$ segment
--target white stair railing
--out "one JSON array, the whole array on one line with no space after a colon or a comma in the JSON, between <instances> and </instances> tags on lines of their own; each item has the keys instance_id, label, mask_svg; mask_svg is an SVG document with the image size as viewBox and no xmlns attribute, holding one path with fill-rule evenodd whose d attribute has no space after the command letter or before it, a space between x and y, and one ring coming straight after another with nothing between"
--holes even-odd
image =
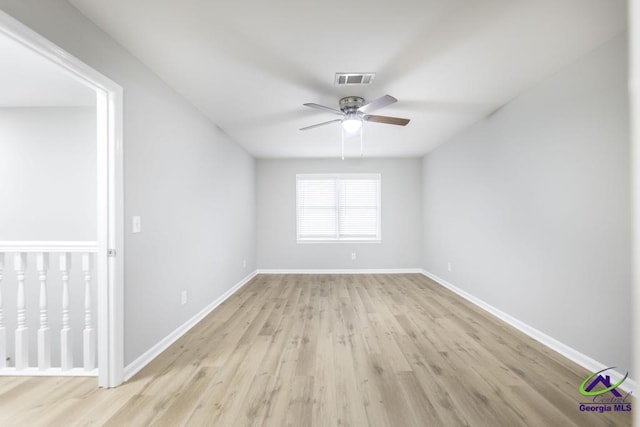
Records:
<instances>
[{"instance_id":1,"label":"white stair railing","mask_svg":"<svg viewBox=\"0 0 640 427\"><path fill-rule=\"evenodd\" d=\"M36 254L36 258L38 277L40 284L39 304L40 308L40 327L38 331L38 369L45 370L51 368L51 342L50 331L48 325L48 311L47 288L47 271L49 267L49 253L40 252Z\"/></svg>"},{"instance_id":2,"label":"white stair railing","mask_svg":"<svg viewBox=\"0 0 640 427\"><path fill-rule=\"evenodd\" d=\"M16 253L14 257L14 269L16 273L17 287L18 285L17 296L17 325L15 333L15 366L17 370L23 370L29 365L28 336L28 328L26 325L26 305L24 285L25 273L27 260L26 253Z\"/></svg>"},{"instance_id":3,"label":"white stair railing","mask_svg":"<svg viewBox=\"0 0 640 427\"><path fill-rule=\"evenodd\" d=\"M97 375L96 364L96 338L92 312L92 285L95 254L97 250L97 242L12 242L0 241L0 375ZM16 293L15 306L16 317L13 356L7 351L8 337L6 314L11 302L3 297L11 286L15 286ZM52 333L50 318L62 319L59 333L60 345L60 365L56 367L52 366ZM30 359L28 318L38 322L37 337L37 366L30 366ZM52 313L49 298L51 293L49 283L55 276L62 285L61 294L58 298L63 302L59 314ZM82 338L82 363L74 367L73 346L74 336L78 339ZM76 276L77 283L71 280L73 253L80 257L80 270ZM6 272L5 263L6 259L12 259L16 282L11 281ZM29 307L26 302L31 300L28 295L37 293L38 307ZM35 270L37 281L33 284L28 275L29 264ZM78 289L75 293L83 293L82 301L69 298L72 289ZM72 313L77 313L76 317L82 320L75 331L72 325ZM52 258L57 261L59 273L50 271L50 262ZM14 360L14 366L9 366L9 360Z\"/></svg>"},{"instance_id":4,"label":"white stair railing","mask_svg":"<svg viewBox=\"0 0 640 427\"><path fill-rule=\"evenodd\" d=\"M84 319L83 342L83 361L85 370L89 371L95 368L95 357L96 353L95 336L95 331L92 324L91 305L91 274L93 262L92 255L88 253L82 255L82 270L84 274L85 289L84 308Z\"/></svg>"},{"instance_id":5,"label":"white stair railing","mask_svg":"<svg viewBox=\"0 0 640 427\"><path fill-rule=\"evenodd\" d=\"M62 318L61 341L61 369L64 371L68 371L73 368L73 353L71 337L70 316L69 280L69 271L71 268L71 253L62 253L59 258L60 262L60 269L62 276L63 289L62 292Z\"/></svg>"},{"instance_id":6,"label":"white stair railing","mask_svg":"<svg viewBox=\"0 0 640 427\"><path fill-rule=\"evenodd\" d=\"M4 262L5 258L4 253L0 253L0 370L6 367L6 330L4 325L3 301L2 296L2 283L4 267Z\"/></svg>"}]
</instances>

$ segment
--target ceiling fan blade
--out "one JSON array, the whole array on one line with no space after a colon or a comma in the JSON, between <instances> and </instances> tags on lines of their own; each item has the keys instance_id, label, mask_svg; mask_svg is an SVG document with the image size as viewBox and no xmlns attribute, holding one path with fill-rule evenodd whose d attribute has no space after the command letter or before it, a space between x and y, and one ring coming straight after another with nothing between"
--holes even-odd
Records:
<instances>
[{"instance_id":1,"label":"ceiling fan blade","mask_svg":"<svg viewBox=\"0 0 640 427\"><path fill-rule=\"evenodd\" d=\"M341 115L345 114L342 111L329 107L321 105L314 103L306 103L302 105L312 108L322 110L336 114Z\"/></svg>"},{"instance_id":2,"label":"ceiling fan blade","mask_svg":"<svg viewBox=\"0 0 640 427\"><path fill-rule=\"evenodd\" d=\"M378 123L390 124L395 125L406 126L410 121L410 119L401 118L385 116L373 115L366 115L362 118L367 121Z\"/></svg>"},{"instance_id":3,"label":"ceiling fan blade","mask_svg":"<svg viewBox=\"0 0 640 427\"><path fill-rule=\"evenodd\" d=\"M312 125L305 127L299 129L302 130L306 130L321 126L323 126L331 123L338 122L342 121L342 119L335 119L329 121Z\"/></svg>"},{"instance_id":4,"label":"ceiling fan blade","mask_svg":"<svg viewBox=\"0 0 640 427\"><path fill-rule=\"evenodd\" d=\"M366 114L373 111L394 103L397 102L397 99L389 95L384 95L384 96L374 100L360 107L357 111Z\"/></svg>"}]
</instances>

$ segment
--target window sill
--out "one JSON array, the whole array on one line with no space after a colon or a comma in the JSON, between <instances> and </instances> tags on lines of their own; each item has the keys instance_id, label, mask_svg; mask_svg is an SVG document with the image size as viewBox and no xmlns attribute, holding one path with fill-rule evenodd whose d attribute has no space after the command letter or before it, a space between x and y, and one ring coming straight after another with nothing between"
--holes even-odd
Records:
<instances>
[{"instance_id":1,"label":"window sill","mask_svg":"<svg viewBox=\"0 0 640 427\"><path fill-rule=\"evenodd\" d=\"M353 240L297 240L296 243L299 244L362 244L382 244L382 239L376 240L359 240L355 239Z\"/></svg>"}]
</instances>

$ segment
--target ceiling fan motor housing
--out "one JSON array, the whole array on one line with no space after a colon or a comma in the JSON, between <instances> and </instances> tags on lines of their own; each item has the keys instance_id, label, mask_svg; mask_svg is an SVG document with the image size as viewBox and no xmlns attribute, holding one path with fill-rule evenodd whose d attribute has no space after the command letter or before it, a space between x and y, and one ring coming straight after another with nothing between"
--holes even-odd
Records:
<instances>
[{"instance_id":1,"label":"ceiling fan motor housing","mask_svg":"<svg viewBox=\"0 0 640 427\"><path fill-rule=\"evenodd\" d=\"M364 105L364 100L362 97L352 96L348 96L340 99L339 104L340 110L347 114L352 114L356 112L358 108Z\"/></svg>"}]
</instances>

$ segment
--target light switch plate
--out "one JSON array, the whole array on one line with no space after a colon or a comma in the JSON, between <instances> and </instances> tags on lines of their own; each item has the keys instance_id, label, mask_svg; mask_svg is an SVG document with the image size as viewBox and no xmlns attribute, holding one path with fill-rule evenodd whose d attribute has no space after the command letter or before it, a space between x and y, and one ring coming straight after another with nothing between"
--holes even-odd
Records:
<instances>
[{"instance_id":1,"label":"light switch plate","mask_svg":"<svg viewBox=\"0 0 640 427\"><path fill-rule=\"evenodd\" d=\"M133 216L132 219L132 231L133 233L137 233L141 232L141 217L139 216Z\"/></svg>"}]
</instances>

